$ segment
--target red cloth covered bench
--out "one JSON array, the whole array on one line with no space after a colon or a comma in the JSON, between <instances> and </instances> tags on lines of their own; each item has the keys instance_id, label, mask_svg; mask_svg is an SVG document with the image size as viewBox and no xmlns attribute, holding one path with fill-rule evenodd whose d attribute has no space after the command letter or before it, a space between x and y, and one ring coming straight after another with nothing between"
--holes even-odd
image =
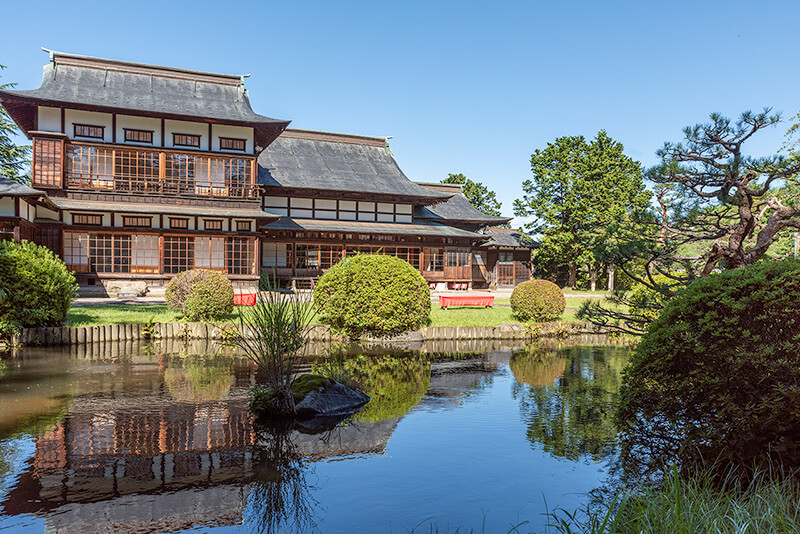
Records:
<instances>
[{"instance_id":1,"label":"red cloth covered bench","mask_svg":"<svg viewBox=\"0 0 800 534\"><path fill-rule=\"evenodd\" d=\"M256 304L256 293L234 293L234 305L251 306Z\"/></svg>"},{"instance_id":2,"label":"red cloth covered bench","mask_svg":"<svg viewBox=\"0 0 800 534\"><path fill-rule=\"evenodd\" d=\"M494 296L482 296L460 295L439 295L439 301L440 307L443 309L453 306L473 306L492 307L493 305Z\"/></svg>"}]
</instances>

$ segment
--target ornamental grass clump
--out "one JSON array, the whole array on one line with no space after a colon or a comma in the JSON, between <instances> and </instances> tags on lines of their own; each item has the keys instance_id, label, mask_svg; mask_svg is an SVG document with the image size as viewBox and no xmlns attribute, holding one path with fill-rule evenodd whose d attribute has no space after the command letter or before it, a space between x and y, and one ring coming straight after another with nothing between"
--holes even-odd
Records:
<instances>
[{"instance_id":1,"label":"ornamental grass clump","mask_svg":"<svg viewBox=\"0 0 800 534\"><path fill-rule=\"evenodd\" d=\"M223 318L233 311L233 302L234 296L232 284L223 274L214 271L199 269L181 272L169 282L165 295L166 302L169 308L181 312L184 316L193 321L205 321Z\"/></svg>"},{"instance_id":2,"label":"ornamental grass clump","mask_svg":"<svg viewBox=\"0 0 800 534\"><path fill-rule=\"evenodd\" d=\"M26 327L59 326L65 321L78 287L74 276L67 268L63 261L48 248L26 241L19 243L8 241L0 241L0 337L6 337L21 328Z\"/></svg>"},{"instance_id":3,"label":"ornamental grass clump","mask_svg":"<svg viewBox=\"0 0 800 534\"><path fill-rule=\"evenodd\" d=\"M251 389L251 410L258 415L277 415L290 416L296 414L294 394L291 387L295 374L296 364L301 357L307 342L312 320L315 314L313 302L308 298L295 293L282 293L269 277L262 274L257 303L240 312L239 328L232 337L232 342L258 365L265 384Z\"/></svg>"},{"instance_id":4,"label":"ornamental grass clump","mask_svg":"<svg viewBox=\"0 0 800 534\"><path fill-rule=\"evenodd\" d=\"M330 325L334 331L355 340L363 336L388 337L419 328L428 320L431 309L430 291L427 283L418 270L402 259L391 256L365 254L343 259L321 277L314 290L314 299L322 321Z\"/></svg>"},{"instance_id":5,"label":"ornamental grass clump","mask_svg":"<svg viewBox=\"0 0 800 534\"><path fill-rule=\"evenodd\" d=\"M778 464L789 470L800 468L800 283L800 260L762 261L750 266L717 274L695 281L668 301L639 344L624 375L617 420L621 432L624 457L629 468L652 469L673 461L683 469L711 464L715 470L734 468L741 472Z\"/></svg>"},{"instance_id":6,"label":"ornamental grass clump","mask_svg":"<svg viewBox=\"0 0 800 534\"><path fill-rule=\"evenodd\" d=\"M519 320L541 322L551 321L560 317L564 312L566 305L566 300L563 292L559 286L547 280L532 280L517 285L513 290L510 301L511 308Z\"/></svg>"}]
</instances>

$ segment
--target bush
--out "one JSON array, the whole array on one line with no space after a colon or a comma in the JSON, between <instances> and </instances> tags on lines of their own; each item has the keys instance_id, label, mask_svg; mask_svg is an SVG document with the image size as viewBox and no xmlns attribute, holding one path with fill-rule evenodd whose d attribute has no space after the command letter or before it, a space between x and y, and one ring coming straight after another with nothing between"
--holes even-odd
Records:
<instances>
[{"instance_id":1,"label":"bush","mask_svg":"<svg viewBox=\"0 0 800 534\"><path fill-rule=\"evenodd\" d=\"M77 287L74 276L67 268L63 261L48 248L25 241L18 243L7 241L0 241L0 330L7 334L23 327L58 326L65 321Z\"/></svg>"},{"instance_id":2,"label":"bush","mask_svg":"<svg viewBox=\"0 0 800 534\"><path fill-rule=\"evenodd\" d=\"M617 419L622 432L625 457L633 464L651 468L674 460L682 467L713 463L716 468L768 468L771 462L781 463L788 468L800 467L800 277L800 261L769 262L765 261L742 269L728 271L696 281L668 301L641 341L625 373Z\"/></svg>"},{"instance_id":3,"label":"bush","mask_svg":"<svg viewBox=\"0 0 800 534\"><path fill-rule=\"evenodd\" d=\"M517 285L513 290L510 301L511 307L515 315L522 321L532 320L538 322L550 321L559 318L563 313L566 306L566 301L563 291L555 284L546 280L532 280Z\"/></svg>"},{"instance_id":4,"label":"bush","mask_svg":"<svg viewBox=\"0 0 800 534\"><path fill-rule=\"evenodd\" d=\"M233 290L231 282L222 274L207 270L195 269L180 273L169 282L165 295L166 302L169 308L180 312L186 317L194 321L203 321L222 318L233 311Z\"/></svg>"},{"instance_id":5,"label":"bush","mask_svg":"<svg viewBox=\"0 0 800 534\"><path fill-rule=\"evenodd\" d=\"M395 335L421 327L428 318L431 310L430 290L427 283L418 270L405 261L392 256L376 255L359 255L342 260L321 277L314 291L314 300L322 319L336 331L354 339L367 335L382 337Z\"/></svg>"},{"instance_id":6,"label":"bush","mask_svg":"<svg viewBox=\"0 0 800 534\"><path fill-rule=\"evenodd\" d=\"M650 322L654 321L657 317L670 297L668 293L678 291L683 285L680 281L663 274L653 275L653 281L658 287L657 289L638 282L633 285L628 301L629 306L631 307L636 315L645 321ZM679 276L677 273L673 276Z\"/></svg>"}]
</instances>

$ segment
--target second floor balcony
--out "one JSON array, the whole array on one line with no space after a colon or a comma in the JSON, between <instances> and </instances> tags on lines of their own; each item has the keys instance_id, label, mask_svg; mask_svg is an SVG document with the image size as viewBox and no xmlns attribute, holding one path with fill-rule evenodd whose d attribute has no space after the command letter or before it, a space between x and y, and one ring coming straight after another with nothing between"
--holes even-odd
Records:
<instances>
[{"instance_id":1,"label":"second floor balcony","mask_svg":"<svg viewBox=\"0 0 800 534\"><path fill-rule=\"evenodd\" d=\"M195 196L244 199L257 199L257 190L255 182L256 163L254 158L204 154L167 150L138 149L71 143L54 139L34 139L34 163L33 184L40 187L79 190L95 190L176 196Z\"/></svg>"}]
</instances>

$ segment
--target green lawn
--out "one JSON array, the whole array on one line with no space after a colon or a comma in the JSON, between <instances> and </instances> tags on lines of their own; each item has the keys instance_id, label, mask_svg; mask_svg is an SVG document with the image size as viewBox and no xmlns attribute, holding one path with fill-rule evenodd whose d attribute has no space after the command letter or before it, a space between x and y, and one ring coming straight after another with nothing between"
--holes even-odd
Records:
<instances>
[{"instance_id":1,"label":"green lawn","mask_svg":"<svg viewBox=\"0 0 800 534\"><path fill-rule=\"evenodd\" d=\"M147 304L149 305L108 305L73 307L68 314L69 326L76 326L106 324L113 324L182 321L180 314L171 311L164 305ZM507 299L496 299L494 308L462 307L453 307L443 311L437 303L432 303L431 326L494 326L502 324L521 324L513 316ZM573 309L577 309L581 301L577 299L569 299L567 310L561 320L575 321ZM235 311L224 320L231 322L238 321L238 313Z\"/></svg>"}]
</instances>

